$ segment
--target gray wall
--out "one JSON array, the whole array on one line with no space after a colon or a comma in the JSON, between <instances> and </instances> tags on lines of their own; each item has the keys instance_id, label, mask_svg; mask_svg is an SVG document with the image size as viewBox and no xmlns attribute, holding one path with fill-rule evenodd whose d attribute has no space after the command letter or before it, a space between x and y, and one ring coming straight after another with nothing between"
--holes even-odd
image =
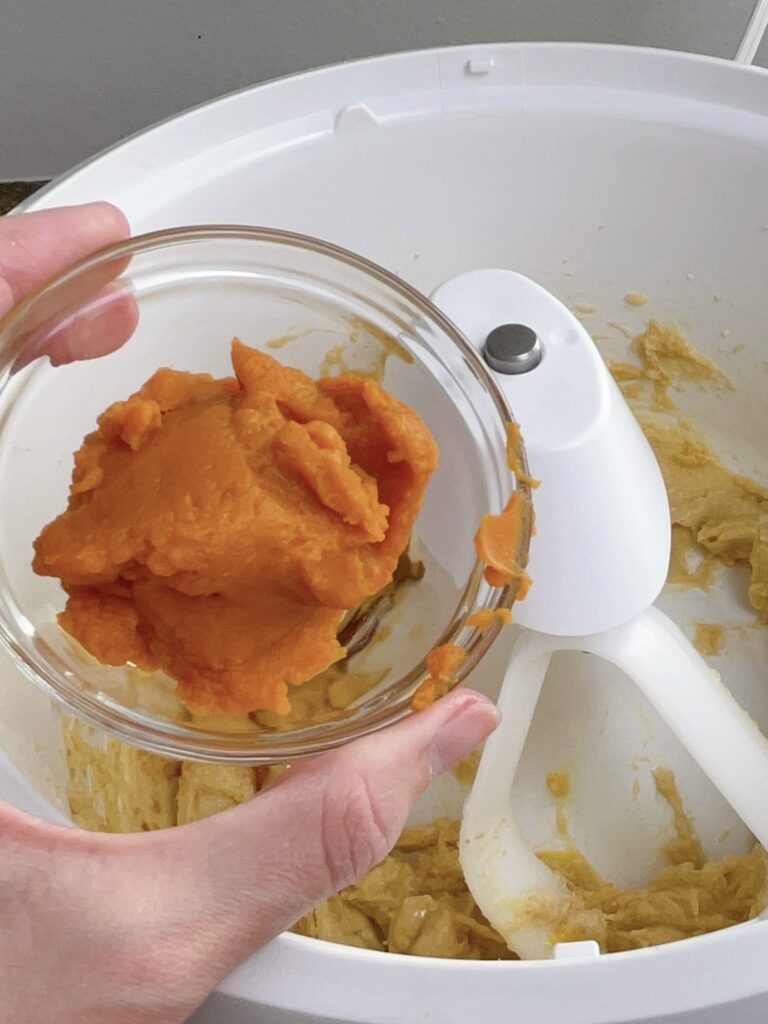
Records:
<instances>
[{"instance_id":1,"label":"gray wall","mask_svg":"<svg viewBox=\"0 0 768 1024\"><path fill-rule=\"evenodd\" d=\"M747 24L755 0L0 0L0 180L53 176L118 139L182 109L237 88L302 69L365 55L445 44L508 40L567 40L623 43L683 49L731 58ZM768 44L760 55L768 65Z\"/></svg>"}]
</instances>

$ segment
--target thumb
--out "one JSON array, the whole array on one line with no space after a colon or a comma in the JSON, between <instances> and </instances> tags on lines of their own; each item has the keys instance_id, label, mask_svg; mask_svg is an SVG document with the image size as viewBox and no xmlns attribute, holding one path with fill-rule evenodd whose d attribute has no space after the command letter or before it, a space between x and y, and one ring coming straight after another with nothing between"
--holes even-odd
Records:
<instances>
[{"instance_id":1,"label":"thumb","mask_svg":"<svg viewBox=\"0 0 768 1024\"><path fill-rule=\"evenodd\" d=\"M457 690L427 709L394 726L287 770L274 784L251 801L201 822L154 834L153 870L166 874L176 899L167 891L169 905L184 906L187 924L207 947L208 967L214 969L213 957L222 976L256 948L292 924L316 904L362 875L385 857L395 843L417 796L425 789L431 777L447 769L481 743L498 724L498 713L490 701L473 691Z\"/></svg>"},{"instance_id":2,"label":"thumb","mask_svg":"<svg viewBox=\"0 0 768 1024\"><path fill-rule=\"evenodd\" d=\"M13 304L76 261L105 246L129 237L130 229L125 216L114 206L105 202L94 202L81 205L32 212L0 218L0 317L9 311Z\"/></svg>"}]
</instances>

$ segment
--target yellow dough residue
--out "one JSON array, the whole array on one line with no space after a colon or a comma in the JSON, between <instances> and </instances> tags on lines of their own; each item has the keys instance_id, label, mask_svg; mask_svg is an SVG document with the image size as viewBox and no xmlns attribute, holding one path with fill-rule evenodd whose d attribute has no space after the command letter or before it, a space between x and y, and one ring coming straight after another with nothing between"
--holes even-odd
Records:
<instances>
[{"instance_id":1,"label":"yellow dough residue","mask_svg":"<svg viewBox=\"0 0 768 1024\"><path fill-rule=\"evenodd\" d=\"M68 773L67 795L71 817L75 824L89 831L116 832L146 831L172 826L177 823L177 795L179 787L180 764L137 750L116 740L96 737L90 727L75 719L65 718L62 725Z\"/></svg>"},{"instance_id":2,"label":"yellow dough residue","mask_svg":"<svg viewBox=\"0 0 768 1024\"><path fill-rule=\"evenodd\" d=\"M752 570L748 593L749 600L763 622L768 621L768 491L756 483L725 468L703 439L681 417L673 424L652 422L640 416L641 424L659 460L667 489L674 524L686 530L695 542L725 565L748 564Z\"/></svg>"},{"instance_id":3,"label":"yellow dough residue","mask_svg":"<svg viewBox=\"0 0 768 1024\"><path fill-rule=\"evenodd\" d=\"M350 373L382 382L385 374L388 358L393 355L408 364L413 362L413 356L392 337L371 323L360 318L353 317L349 322L348 331L340 343L330 348L326 353L320 367L320 376L333 376ZM272 348L274 343L267 343Z\"/></svg>"},{"instance_id":4,"label":"yellow dough residue","mask_svg":"<svg viewBox=\"0 0 768 1024\"><path fill-rule=\"evenodd\" d=\"M663 393L670 386L679 390L690 382L715 387L722 390L733 390L732 382L716 365L713 361L696 350L692 344L674 326L663 324L652 318L643 333L634 338L632 347L641 362L644 373L656 386L659 393Z\"/></svg>"},{"instance_id":5,"label":"yellow dough residue","mask_svg":"<svg viewBox=\"0 0 768 1024\"><path fill-rule=\"evenodd\" d=\"M723 653L726 645L726 632L722 625L715 623L696 622L693 640L693 644L700 653L705 656L717 656Z\"/></svg>"},{"instance_id":6,"label":"yellow dough residue","mask_svg":"<svg viewBox=\"0 0 768 1024\"><path fill-rule=\"evenodd\" d=\"M177 793L177 824L190 823L231 808L250 799L265 782L264 770L246 766L226 766L197 763L183 763Z\"/></svg>"},{"instance_id":7,"label":"yellow dough residue","mask_svg":"<svg viewBox=\"0 0 768 1024\"><path fill-rule=\"evenodd\" d=\"M661 944L715 931L754 918L764 909L768 900L768 859L759 844L746 854L730 856L717 861L707 861L689 817L685 812L672 772L658 768L653 774L658 794L670 805L675 835L663 847L669 865L644 889L623 889L603 880L577 850L540 851L539 857L566 880L582 905L572 919L564 920L556 929L554 941L574 941L592 937L609 953Z\"/></svg>"},{"instance_id":8,"label":"yellow dough residue","mask_svg":"<svg viewBox=\"0 0 768 1024\"><path fill-rule=\"evenodd\" d=\"M561 770L553 770L546 774L546 786L549 793L554 798L556 813L555 822L558 835L564 838L568 836L568 825L565 810L565 804L571 793L571 781L569 773Z\"/></svg>"},{"instance_id":9,"label":"yellow dough residue","mask_svg":"<svg viewBox=\"0 0 768 1024\"><path fill-rule=\"evenodd\" d=\"M459 782L466 787L470 787L474 781L478 766L482 750L481 748L477 748L454 765L452 769L452 773Z\"/></svg>"},{"instance_id":10,"label":"yellow dough residue","mask_svg":"<svg viewBox=\"0 0 768 1024\"><path fill-rule=\"evenodd\" d=\"M546 785L549 792L555 800L565 799L571 794L571 783L569 773L559 770L553 770L548 773L546 777Z\"/></svg>"},{"instance_id":11,"label":"yellow dough residue","mask_svg":"<svg viewBox=\"0 0 768 1024\"><path fill-rule=\"evenodd\" d=\"M726 468L706 441L681 414L669 398L667 388L671 384L681 389L688 380L717 390L732 386L727 377L677 330L652 320L643 334L634 339L633 349L643 364L613 363L609 367L631 406L660 463L669 499L673 525L673 545L669 582L706 587L718 562L730 567L741 562L752 569L748 597L762 622L768 622L768 489ZM700 553L698 567L691 569L691 556Z\"/></svg>"},{"instance_id":12,"label":"yellow dough residue","mask_svg":"<svg viewBox=\"0 0 768 1024\"><path fill-rule=\"evenodd\" d=\"M439 818L433 824L406 828L392 854L355 884L320 905L299 921L294 930L301 934L343 944L416 955L463 959L515 959L503 940L485 920L475 904L466 886L458 857L458 823Z\"/></svg>"},{"instance_id":13,"label":"yellow dough residue","mask_svg":"<svg viewBox=\"0 0 768 1024\"><path fill-rule=\"evenodd\" d=\"M667 578L667 583L685 587L695 587L706 591L712 582L717 566L721 564L715 555L705 551L697 542L690 530L677 524L673 524L670 563Z\"/></svg>"},{"instance_id":14,"label":"yellow dough residue","mask_svg":"<svg viewBox=\"0 0 768 1024\"><path fill-rule=\"evenodd\" d=\"M137 750L113 739L106 739L78 720L65 718L62 725L69 776L67 794L71 817L76 825L89 831L124 833L155 830L191 822L229 808L250 799L283 769L279 766L258 767L214 765L176 761Z\"/></svg>"}]
</instances>

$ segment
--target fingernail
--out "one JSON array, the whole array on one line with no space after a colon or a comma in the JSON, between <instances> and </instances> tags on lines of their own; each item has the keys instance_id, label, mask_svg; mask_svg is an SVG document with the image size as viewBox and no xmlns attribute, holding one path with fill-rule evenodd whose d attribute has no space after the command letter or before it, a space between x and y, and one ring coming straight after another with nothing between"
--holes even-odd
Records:
<instances>
[{"instance_id":1,"label":"fingernail","mask_svg":"<svg viewBox=\"0 0 768 1024\"><path fill-rule=\"evenodd\" d=\"M431 741L428 751L428 757L432 776L442 773L466 756L488 737L500 722L500 715L493 703L482 695L474 693L462 694L462 702L445 722Z\"/></svg>"}]
</instances>

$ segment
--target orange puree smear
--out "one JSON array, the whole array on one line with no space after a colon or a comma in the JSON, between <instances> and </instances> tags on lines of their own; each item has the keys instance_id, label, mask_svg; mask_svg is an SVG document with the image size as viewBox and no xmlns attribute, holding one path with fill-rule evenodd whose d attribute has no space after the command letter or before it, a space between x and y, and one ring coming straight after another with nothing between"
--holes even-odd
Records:
<instances>
[{"instance_id":1,"label":"orange puree smear","mask_svg":"<svg viewBox=\"0 0 768 1024\"><path fill-rule=\"evenodd\" d=\"M493 586L504 586L516 580L518 584L517 599L522 601L530 586L530 579L516 560L523 534L531 528L532 510L530 500L527 494L520 490L515 490L503 510L499 515L488 514L482 517L475 539L475 547L478 558L486 564L484 575L487 582Z\"/></svg>"},{"instance_id":2,"label":"orange puree smear","mask_svg":"<svg viewBox=\"0 0 768 1024\"><path fill-rule=\"evenodd\" d=\"M163 670L177 680L180 699L194 712L289 711L288 686L299 685L345 656L336 634L344 614L388 585L408 541L428 481L437 464L438 448L421 418L372 380L350 375L316 380L234 340L231 352L235 378L216 380L207 375L160 369L135 395L108 408L76 454L68 508L43 530L35 544L34 571L61 579L69 597L60 625L102 663Z\"/></svg>"},{"instance_id":3,"label":"orange puree smear","mask_svg":"<svg viewBox=\"0 0 768 1024\"><path fill-rule=\"evenodd\" d=\"M466 624L474 628L478 628L484 630L490 627L495 621L499 621L502 625L512 623L512 617L511 612L509 608L484 609L478 609L468 615L466 619Z\"/></svg>"},{"instance_id":4,"label":"orange puree smear","mask_svg":"<svg viewBox=\"0 0 768 1024\"><path fill-rule=\"evenodd\" d=\"M522 437L519 425L513 421L506 421L506 441L507 463L518 483L527 484L532 490L540 487L540 482L534 478L523 469L522 454Z\"/></svg>"},{"instance_id":5,"label":"orange puree smear","mask_svg":"<svg viewBox=\"0 0 768 1024\"><path fill-rule=\"evenodd\" d=\"M413 710L422 710L431 705L435 700L444 695L455 681L455 674L456 670L466 658L466 651L462 647L449 643L437 647L430 651L426 658L427 678L420 684L413 697L411 703Z\"/></svg>"}]
</instances>

